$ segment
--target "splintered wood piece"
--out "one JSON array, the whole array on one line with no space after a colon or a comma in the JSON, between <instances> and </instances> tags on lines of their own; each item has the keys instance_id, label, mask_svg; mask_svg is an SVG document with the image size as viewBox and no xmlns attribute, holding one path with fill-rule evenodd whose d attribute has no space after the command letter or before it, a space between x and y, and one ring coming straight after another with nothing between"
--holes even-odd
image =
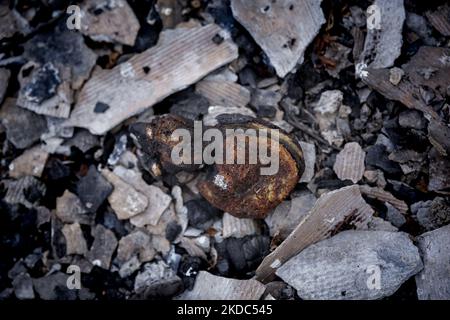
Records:
<instances>
[{"instance_id":1,"label":"splintered wood piece","mask_svg":"<svg viewBox=\"0 0 450 320\"><path fill-rule=\"evenodd\" d=\"M241 238L250 235L254 235L260 232L259 231L256 221L252 219L243 219L237 218L225 212L222 219L223 225L223 229L222 234L224 238L233 237L237 238Z\"/></svg>"},{"instance_id":2,"label":"splintered wood piece","mask_svg":"<svg viewBox=\"0 0 450 320\"><path fill-rule=\"evenodd\" d=\"M213 275L205 271L200 271L195 281L194 287L191 291L187 290L177 298L180 300L258 300L263 294L265 290L265 286L259 282L253 279L247 280L240 280L221 277Z\"/></svg>"},{"instance_id":3,"label":"splintered wood piece","mask_svg":"<svg viewBox=\"0 0 450 320\"><path fill-rule=\"evenodd\" d=\"M278 76L283 77L293 69L297 63L303 61L303 54L307 47L317 34L321 26L325 21L321 7L321 0L303 0L299 1L283 0L274 1L260 0L249 1L241 0L231 0L231 6L234 17L245 27L269 58L271 63L275 69Z\"/></svg>"},{"instance_id":4,"label":"splintered wood piece","mask_svg":"<svg viewBox=\"0 0 450 320\"><path fill-rule=\"evenodd\" d=\"M250 101L250 91L244 87L234 82L229 81L215 80L204 80L199 82L196 86L196 91L205 97L209 101L210 105L222 106L241 107L245 107Z\"/></svg>"},{"instance_id":5,"label":"splintered wood piece","mask_svg":"<svg viewBox=\"0 0 450 320\"><path fill-rule=\"evenodd\" d=\"M391 67L400 54L402 45L402 31L405 18L405 12L403 0L375 0L369 14L367 25L368 30L363 51L360 57L360 61L372 68L384 68Z\"/></svg>"},{"instance_id":6,"label":"splintered wood piece","mask_svg":"<svg viewBox=\"0 0 450 320\"><path fill-rule=\"evenodd\" d=\"M364 76L362 77L362 81L372 88L376 90L389 99L395 100L400 102L409 108L421 111L436 120L440 121L440 117L421 97L420 88L425 86L431 89L437 97L441 98L446 96L446 89L450 84L450 77L447 76L450 72L450 49L446 48L432 47L423 46L409 62L401 67L405 72L405 76L396 86L389 81L390 74L390 70L386 69L367 69Z\"/></svg>"},{"instance_id":7,"label":"splintered wood piece","mask_svg":"<svg viewBox=\"0 0 450 320\"><path fill-rule=\"evenodd\" d=\"M80 30L81 32L96 41L115 42L121 43L126 45L133 46L134 44L140 27L139 22L133 11L125 0L116 0L105 5L105 0L85 0L81 7L83 13L81 17Z\"/></svg>"},{"instance_id":8,"label":"splintered wood piece","mask_svg":"<svg viewBox=\"0 0 450 320\"><path fill-rule=\"evenodd\" d=\"M365 157L365 153L357 142L350 142L345 145L343 150L336 156L336 161L333 167L334 170L339 179L344 180L350 180L354 183L357 183L362 177L364 173L365 167L364 163Z\"/></svg>"},{"instance_id":9,"label":"splintered wood piece","mask_svg":"<svg viewBox=\"0 0 450 320\"><path fill-rule=\"evenodd\" d=\"M372 187L365 185L361 185L360 187L361 193L365 195L370 198L374 198L379 200L383 202L386 202L390 204L402 213L404 213L405 214L408 210L408 205L403 201L396 198L390 193L378 187Z\"/></svg>"},{"instance_id":10,"label":"splintered wood piece","mask_svg":"<svg viewBox=\"0 0 450 320\"><path fill-rule=\"evenodd\" d=\"M450 36L450 6L448 3L439 7L434 11L429 11L425 13L426 16L435 29L439 31L442 35L446 36Z\"/></svg>"},{"instance_id":11,"label":"splintered wood piece","mask_svg":"<svg viewBox=\"0 0 450 320\"><path fill-rule=\"evenodd\" d=\"M332 191L323 195L319 198L314 206L289 236L270 254L266 257L256 271L256 278L264 283L271 280L276 270L288 260L295 255L310 245L333 235L342 227L347 224L353 225L357 228L366 228L373 215L373 210L363 199L357 185L353 185Z\"/></svg>"},{"instance_id":12,"label":"splintered wood piece","mask_svg":"<svg viewBox=\"0 0 450 320\"><path fill-rule=\"evenodd\" d=\"M141 112L168 96L194 83L212 71L230 62L238 56L238 50L226 32L213 23L205 26L186 29L182 28L162 32L158 44L110 70L96 70L91 78L85 85L79 96L78 101L70 117L63 125L68 126L83 127L89 129L91 133L101 135L128 118ZM109 106L105 111L99 113L98 103ZM212 39L218 36L224 41L218 43Z\"/></svg>"}]
</instances>

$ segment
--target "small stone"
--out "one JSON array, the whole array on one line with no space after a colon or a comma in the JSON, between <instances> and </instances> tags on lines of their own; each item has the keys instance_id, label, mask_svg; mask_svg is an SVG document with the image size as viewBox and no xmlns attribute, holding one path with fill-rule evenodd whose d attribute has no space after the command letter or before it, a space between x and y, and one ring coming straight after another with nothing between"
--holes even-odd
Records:
<instances>
[{"instance_id":1,"label":"small stone","mask_svg":"<svg viewBox=\"0 0 450 320\"><path fill-rule=\"evenodd\" d=\"M419 272L422 268L422 264L418 250L409 238L407 234L399 232L373 231L359 231L351 230L342 232L331 238L319 242L310 246L291 259L278 269L276 273L286 282L296 288L301 299L334 299L344 300L377 299L391 295L408 279ZM378 273L379 284L374 280Z\"/></svg>"},{"instance_id":2,"label":"small stone","mask_svg":"<svg viewBox=\"0 0 450 320\"><path fill-rule=\"evenodd\" d=\"M94 265L100 267L104 269L109 269L112 256L116 248L118 243L116 238L114 234L111 230L105 228L101 225L97 225L93 233L94 241L90 250L86 255L89 261Z\"/></svg>"},{"instance_id":3,"label":"small stone","mask_svg":"<svg viewBox=\"0 0 450 320\"><path fill-rule=\"evenodd\" d=\"M152 245L151 237L146 233L142 231L138 230L120 239L118 248L117 253L117 260L122 263L130 260L133 256L137 256L141 262L151 261L155 255L155 251Z\"/></svg>"},{"instance_id":4,"label":"small stone","mask_svg":"<svg viewBox=\"0 0 450 320\"><path fill-rule=\"evenodd\" d=\"M338 130L336 122L337 118L338 112L342 104L343 98L343 93L338 90L330 90L322 92L318 102L314 105L314 110L316 114L316 118L320 128L321 134L323 137L329 144L333 144L337 146L341 146L344 140L342 133Z\"/></svg>"},{"instance_id":5,"label":"small stone","mask_svg":"<svg viewBox=\"0 0 450 320\"><path fill-rule=\"evenodd\" d=\"M422 130L426 128L426 121L422 114L418 111L414 110L404 110L406 111L402 111L399 115L399 124L401 127Z\"/></svg>"},{"instance_id":6,"label":"small stone","mask_svg":"<svg viewBox=\"0 0 450 320\"><path fill-rule=\"evenodd\" d=\"M68 275L62 272L58 272L53 274L39 278L33 280L33 284L34 288L40 299L45 300L75 300L77 297L77 290L72 290L67 287L67 283Z\"/></svg>"},{"instance_id":7,"label":"small stone","mask_svg":"<svg viewBox=\"0 0 450 320\"><path fill-rule=\"evenodd\" d=\"M41 177L47 161L49 154L39 146L29 149L25 150L24 153L12 161L9 166L9 176L13 178L19 178L23 176L34 176L38 178Z\"/></svg>"},{"instance_id":8,"label":"small stone","mask_svg":"<svg viewBox=\"0 0 450 320\"><path fill-rule=\"evenodd\" d=\"M394 67L389 70L389 81L395 86L399 84L401 80L404 75L404 71L401 69L397 67Z\"/></svg>"},{"instance_id":9,"label":"small stone","mask_svg":"<svg viewBox=\"0 0 450 320\"><path fill-rule=\"evenodd\" d=\"M315 146L313 143L303 142L305 141L300 141L299 143L302 149L304 157L305 165L305 169L299 181L301 183L306 183L311 181L314 176L315 169L316 155L316 151Z\"/></svg>"},{"instance_id":10,"label":"small stone","mask_svg":"<svg viewBox=\"0 0 450 320\"><path fill-rule=\"evenodd\" d=\"M97 113L103 113L105 112L110 108L108 104L101 102L97 102L94 108L94 112Z\"/></svg>"},{"instance_id":11,"label":"small stone","mask_svg":"<svg viewBox=\"0 0 450 320\"><path fill-rule=\"evenodd\" d=\"M24 149L29 147L39 140L41 135L47 130L47 125L44 117L38 115L30 111L22 109L16 106L16 100L8 97L0 110L0 120L6 131L7 138L17 149Z\"/></svg>"},{"instance_id":12,"label":"small stone","mask_svg":"<svg viewBox=\"0 0 450 320\"><path fill-rule=\"evenodd\" d=\"M128 184L116 175L107 169L103 169L102 174L114 187L113 192L108 196L108 200L112 208L116 213L118 218L122 220L131 218L142 212L147 208L148 204L148 200L146 196Z\"/></svg>"},{"instance_id":13,"label":"small stone","mask_svg":"<svg viewBox=\"0 0 450 320\"><path fill-rule=\"evenodd\" d=\"M27 273L23 273L14 278L15 279L11 282L14 288L14 292L17 299L22 300L34 299L35 297L33 289L33 285L32 280L29 274Z\"/></svg>"},{"instance_id":14,"label":"small stone","mask_svg":"<svg viewBox=\"0 0 450 320\"><path fill-rule=\"evenodd\" d=\"M404 215L396 208L392 205L386 201L385 205L387 209L386 215L386 219L391 222L394 226L399 228L406 223L406 219Z\"/></svg>"},{"instance_id":15,"label":"small stone","mask_svg":"<svg viewBox=\"0 0 450 320\"><path fill-rule=\"evenodd\" d=\"M181 290L182 286L182 281L168 265L162 261L159 261L154 263L148 263L144 265L144 269L135 277L134 289L138 295L142 295L142 298L157 297L167 297L172 296Z\"/></svg>"},{"instance_id":16,"label":"small stone","mask_svg":"<svg viewBox=\"0 0 450 320\"><path fill-rule=\"evenodd\" d=\"M448 225L421 235L417 238L419 248L425 268L415 277L417 288L417 293L419 300L450 300L450 272L448 252L450 245L450 225Z\"/></svg>"},{"instance_id":17,"label":"small stone","mask_svg":"<svg viewBox=\"0 0 450 320\"><path fill-rule=\"evenodd\" d=\"M96 212L106 199L113 191L113 187L97 170L94 166L90 166L87 175L81 178L78 182L76 187L76 191L78 196L87 209L91 212Z\"/></svg>"},{"instance_id":18,"label":"small stone","mask_svg":"<svg viewBox=\"0 0 450 320\"><path fill-rule=\"evenodd\" d=\"M215 208L205 200L201 199L199 200L191 200L185 203L185 205L188 209L188 213L189 225L195 228L205 230L210 227L214 223L214 219L218 218L219 210Z\"/></svg>"},{"instance_id":19,"label":"small stone","mask_svg":"<svg viewBox=\"0 0 450 320\"><path fill-rule=\"evenodd\" d=\"M126 261L121 267L119 271L119 274L121 278L125 278L129 276L139 269L141 265L141 263L137 257L135 256L133 256L130 260Z\"/></svg>"},{"instance_id":20,"label":"small stone","mask_svg":"<svg viewBox=\"0 0 450 320\"><path fill-rule=\"evenodd\" d=\"M86 254L88 250L86 241L83 235L83 233L78 223L74 223L72 224L67 224L63 226L62 232L66 240L66 254L68 255L77 254L82 255Z\"/></svg>"},{"instance_id":21,"label":"small stone","mask_svg":"<svg viewBox=\"0 0 450 320\"><path fill-rule=\"evenodd\" d=\"M384 171L389 174L399 174L402 172L401 169L397 163L391 160L389 160L388 155L386 151L386 146L377 144L371 146L367 149L366 160L365 158L366 165L369 165L373 167L382 169Z\"/></svg>"},{"instance_id":22,"label":"small stone","mask_svg":"<svg viewBox=\"0 0 450 320\"><path fill-rule=\"evenodd\" d=\"M90 214L79 198L74 194L67 190L66 190L62 196L56 199L56 216L64 223L70 223L91 224L94 219L94 215Z\"/></svg>"}]
</instances>

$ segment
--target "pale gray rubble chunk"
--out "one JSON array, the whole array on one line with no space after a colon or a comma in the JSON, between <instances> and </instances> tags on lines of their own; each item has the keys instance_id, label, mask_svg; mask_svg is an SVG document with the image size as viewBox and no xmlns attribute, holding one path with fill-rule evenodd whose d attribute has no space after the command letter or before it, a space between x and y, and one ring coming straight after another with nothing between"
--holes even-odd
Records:
<instances>
[{"instance_id":1,"label":"pale gray rubble chunk","mask_svg":"<svg viewBox=\"0 0 450 320\"><path fill-rule=\"evenodd\" d=\"M128 4L126 0L116 0L112 1L98 0L84 0L81 6L82 13L80 24L81 27L80 32L99 42L115 42L130 46L134 45L140 27L139 22L130 6Z\"/></svg>"},{"instance_id":2,"label":"pale gray rubble chunk","mask_svg":"<svg viewBox=\"0 0 450 320\"><path fill-rule=\"evenodd\" d=\"M417 293L419 300L450 300L450 265L449 261L450 235L450 225L448 225L420 235L417 239L420 252L424 265L424 269L415 277L417 288Z\"/></svg>"},{"instance_id":3,"label":"pale gray rubble chunk","mask_svg":"<svg viewBox=\"0 0 450 320\"><path fill-rule=\"evenodd\" d=\"M265 291L265 286L261 283L253 279L245 280L240 280L222 277L213 275L205 271L200 271L197 275L193 289L191 291L187 290L176 299L183 300L259 300Z\"/></svg>"},{"instance_id":4,"label":"pale gray rubble chunk","mask_svg":"<svg viewBox=\"0 0 450 320\"><path fill-rule=\"evenodd\" d=\"M391 222L394 226L399 228L406 223L406 219L404 215L397 209L389 203L386 202L385 205L387 209L386 215L386 219Z\"/></svg>"},{"instance_id":5,"label":"pale gray rubble chunk","mask_svg":"<svg viewBox=\"0 0 450 320\"><path fill-rule=\"evenodd\" d=\"M148 204L148 200L146 196L127 183L115 174L107 169L103 169L101 172L104 177L113 185L114 189L112 193L108 196L108 200L112 208L120 220L128 219L141 213L147 208Z\"/></svg>"},{"instance_id":6,"label":"pale gray rubble chunk","mask_svg":"<svg viewBox=\"0 0 450 320\"><path fill-rule=\"evenodd\" d=\"M303 56L304 52L319 30L321 26L325 21L321 7L321 1L317 0L306 0L293 2L288 0L281 0L274 2L270 2L263 0L252 1L238 0L232 0L231 3L232 12L237 21L243 25L249 32L268 57L278 76L283 78L288 73L299 63L303 63Z\"/></svg>"},{"instance_id":7,"label":"pale gray rubble chunk","mask_svg":"<svg viewBox=\"0 0 450 320\"><path fill-rule=\"evenodd\" d=\"M354 184L361 180L364 173L365 167L364 161L365 159L365 153L357 142L350 142L345 144L344 148L337 154L333 169L340 180L351 180Z\"/></svg>"},{"instance_id":8,"label":"pale gray rubble chunk","mask_svg":"<svg viewBox=\"0 0 450 320\"><path fill-rule=\"evenodd\" d=\"M375 0L370 8L370 18L368 27L368 32L366 37L363 51L360 57L360 63L367 65L372 68L384 68L391 67L401 52L402 42L402 35L403 23L405 19L405 12L403 0Z\"/></svg>"},{"instance_id":9,"label":"pale gray rubble chunk","mask_svg":"<svg viewBox=\"0 0 450 320\"><path fill-rule=\"evenodd\" d=\"M280 267L276 273L281 278L296 289L299 297L306 300L315 299L350 300L366 300L379 299L391 295L408 279L419 272L423 267L418 250L413 244L408 235L402 232L364 231L349 230L340 233L335 236L312 245L304 250Z\"/></svg>"},{"instance_id":10,"label":"pale gray rubble chunk","mask_svg":"<svg viewBox=\"0 0 450 320\"><path fill-rule=\"evenodd\" d=\"M109 70L96 69L79 94L76 104L65 126L84 127L94 134L104 134L125 120L146 110L153 105L170 95L198 81L211 72L237 58L238 52L236 45L232 41L230 35L215 24L209 24L204 26L187 28L177 28L173 30L165 30L160 33L158 43L145 51L135 55L128 60ZM94 111L98 103L108 104L109 108L104 113L98 113ZM212 39L219 34L224 40L219 44L214 43Z\"/></svg>"},{"instance_id":11,"label":"pale gray rubble chunk","mask_svg":"<svg viewBox=\"0 0 450 320\"><path fill-rule=\"evenodd\" d=\"M122 265L119 270L119 274L121 278L125 278L129 276L139 269L141 265L141 263L137 257L138 256L133 256L131 259L122 264Z\"/></svg>"},{"instance_id":12,"label":"pale gray rubble chunk","mask_svg":"<svg viewBox=\"0 0 450 320\"><path fill-rule=\"evenodd\" d=\"M165 297L174 295L182 289L182 281L170 267L164 261L157 261L157 262L145 264L143 270L135 277L134 289L137 294L144 299L150 297Z\"/></svg>"},{"instance_id":13,"label":"pale gray rubble chunk","mask_svg":"<svg viewBox=\"0 0 450 320\"><path fill-rule=\"evenodd\" d=\"M6 98L0 110L0 118L1 124L5 127L7 139L18 149L24 149L29 147L39 140L41 135L47 130L47 127L45 118L27 110L24 110L16 106L16 99L10 98Z\"/></svg>"},{"instance_id":14,"label":"pale gray rubble chunk","mask_svg":"<svg viewBox=\"0 0 450 320\"><path fill-rule=\"evenodd\" d=\"M343 135L337 127L336 121L338 117L338 113L343 101L343 93L338 90L330 90L322 92L318 102L314 105L314 109L321 133L323 137L330 145L333 144L337 146L341 146L344 141Z\"/></svg>"},{"instance_id":15,"label":"pale gray rubble chunk","mask_svg":"<svg viewBox=\"0 0 450 320\"><path fill-rule=\"evenodd\" d=\"M314 176L315 171L316 153L316 149L314 144L302 141L299 141L299 143L303 152L305 163L305 169L299 181L301 183L305 182L306 183L311 181Z\"/></svg>"},{"instance_id":16,"label":"pale gray rubble chunk","mask_svg":"<svg viewBox=\"0 0 450 320\"><path fill-rule=\"evenodd\" d=\"M72 138L66 140L63 146L74 147L78 148L78 149L84 153L91 149L95 147L99 147L100 146L100 142L98 137L92 134L87 130L83 129L78 129L80 130L76 131Z\"/></svg>"},{"instance_id":17,"label":"pale gray rubble chunk","mask_svg":"<svg viewBox=\"0 0 450 320\"><path fill-rule=\"evenodd\" d=\"M223 227L222 234L224 238L232 237L239 238L246 237L244 236L259 234L260 232L258 225L254 219L240 219L233 216L226 212L223 214L222 221Z\"/></svg>"},{"instance_id":18,"label":"pale gray rubble chunk","mask_svg":"<svg viewBox=\"0 0 450 320\"><path fill-rule=\"evenodd\" d=\"M10 163L9 168L9 176L13 178L18 178L29 175L34 177L40 178L45 167L46 162L48 158L49 154L38 145L38 146L25 150L20 156L16 158Z\"/></svg>"},{"instance_id":19,"label":"pale gray rubble chunk","mask_svg":"<svg viewBox=\"0 0 450 320\"><path fill-rule=\"evenodd\" d=\"M391 224L390 222L379 217L374 217L370 218L372 219L368 222L367 228L361 228L364 230L378 231L382 231L397 232L398 228Z\"/></svg>"},{"instance_id":20,"label":"pale gray rubble chunk","mask_svg":"<svg viewBox=\"0 0 450 320\"><path fill-rule=\"evenodd\" d=\"M10 180L6 181L5 184L8 189L4 198L4 202L11 204L21 204L28 208L32 208L38 200L34 196L37 195L44 195L46 191L46 186L41 182L35 178L31 176L26 176L14 181ZM34 195L32 198L28 196L31 191Z\"/></svg>"},{"instance_id":21,"label":"pale gray rubble chunk","mask_svg":"<svg viewBox=\"0 0 450 320\"><path fill-rule=\"evenodd\" d=\"M0 105L3 101L3 99L5 94L8 87L9 80L10 76L10 72L8 69L0 68Z\"/></svg>"},{"instance_id":22,"label":"pale gray rubble chunk","mask_svg":"<svg viewBox=\"0 0 450 320\"><path fill-rule=\"evenodd\" d=\"M432 200L417 202L411 205L411 210L412 216L426 231L430 231L438 228L450 223L450 205L443 197L437 197Z\"/></svg>"},{"instance_id":23,"label":"pale gray rubble chunk","mask_svg":"<svg viewBox=\"0 0 450 320\"><path fill-rule=\"evenodd\" d=\"M70 223L91 224L94 219L94 215L90 214L79 198L74 194L67 190L66 190L61 197L56 198L56 216L64 223Z\"/></svg>"},{"instance_id":24,"label":"pale gray rubble chunk","mask_svg":"<svg viewBox=\"0 0 450 320\"><path fill-rule=\"evenodd\" d=\"M137 230L124 237L120 239L117 252L117 260L122 263L129 261L132 257L136 255L139 259L140 262L144 262L152 260L155 255L155 251L152 245L151 237L146 233L140 230Z\"/></svg>"},{"instance_id":25,"label":"pale gray rubble chunk","mask_svg":"<svg viewBox=\"0 0 450 320\"><path fill-rule=\"evenodd\" d=\"M289 201L285 201L275 208L265 219L265 221L269 227L271 237L277 236L283 240L290 234L305 216L306 216L317 200L313 193L309 191L302 191Z\"/></svg>"},{"instance_id":26,"label":"pale gray rubble chunk","mask_svg":"<svg viewBox=\"0 0 450 320\"><path fill-rule=\"evenodd\" d=\"M12 282L12 283L14 290L15 295L19 300L23 300L34 299L35 297L33 289L33 283L31 278L29 274L27 273L21 273L20 275L16 276Z\"/></svg>"},{"instance_id":27,"label":"pale gray rubble chunk","mask_svg":"<svg viewBox=\"0 0 450 320\"><path fill-rule=\"evenodd\" d=\"M122 166L117 166L113 171L116 175L135 188L139 192L146 196L148 200L148 204L145 210L141 213L131 217L130 222L137 227L143 227L146 225L156 225L158 222L161 216L168 207L172 200L172 198L158 187L153 185L148 185L143 179L140 172L133 169L128 169Z\"/></svg>"},{"instance_id":28,"label":"pale gray rubble chunk","mask_svg":"<svg viewBox=\"0 0 450 320\"><path fill-rule=\"evenodd\" d=\"M82 255L86 254L88 250L86 241L84 237L79 223L74 223L72 224L67 224L62 228L62 232L66 240L66 255L70 255L75 254Z\"/></svg>"},{"instance_id":29,"label":"pale gray rubble chunk","mask_svg":"<svg viewBox=\"0 0 450 320\"><path fill-rule=\"evenodd\" d=\"M101 225L97 225L93 233L94 241L90 250L86 255L86 256L91 263L104 269L109 269L112 255L116 249L118 243L116 238L114 234L111 230L107 229Z\"/></svg>"}]
</instances>

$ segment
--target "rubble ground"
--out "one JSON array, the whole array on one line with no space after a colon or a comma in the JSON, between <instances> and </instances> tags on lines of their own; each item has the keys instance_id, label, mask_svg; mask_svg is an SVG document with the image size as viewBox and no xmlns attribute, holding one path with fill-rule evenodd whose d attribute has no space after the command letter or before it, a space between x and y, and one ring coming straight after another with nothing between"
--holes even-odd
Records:
<instances>
[{"instance_id":1,"label":"rubble ground","mask_svg":"<svg viewBox=\"0 0 450 320\"><path fill-rule=\"evenodd\" d=\"M0 300L131 300L154 299L197 300L450 300L450 3L445 0L297 0L109 0L13 1L0 1ZM264 143L268 151L278 150L279 170L273 175L262 175L263 163L176 163L171 156L176 143L171 134L181 128L194 135L198 125L222 134L231 128L279 130ZM207 140L200 136L200 147Z\"/></svg>"}]
</instances>

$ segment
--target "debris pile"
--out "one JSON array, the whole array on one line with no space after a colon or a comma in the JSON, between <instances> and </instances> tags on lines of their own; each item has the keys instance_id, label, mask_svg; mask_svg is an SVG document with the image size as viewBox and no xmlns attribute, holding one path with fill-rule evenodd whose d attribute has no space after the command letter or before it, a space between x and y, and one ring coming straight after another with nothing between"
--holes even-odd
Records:
<instances>
[{"instance_id":1,"label":"debris pile","mask_svg":"<svg viewBox=\"0 0 450 320\"><path fill-rule=\"evenodd\" d=\"M0 7L0 300L243 299L450 299L450 48L450 5L444 0L423 4L411 0L335 1L327 0L273 1L215 0L183 1L86 0L80 1L8 1Z\"/></svg>"}]
</instances>

